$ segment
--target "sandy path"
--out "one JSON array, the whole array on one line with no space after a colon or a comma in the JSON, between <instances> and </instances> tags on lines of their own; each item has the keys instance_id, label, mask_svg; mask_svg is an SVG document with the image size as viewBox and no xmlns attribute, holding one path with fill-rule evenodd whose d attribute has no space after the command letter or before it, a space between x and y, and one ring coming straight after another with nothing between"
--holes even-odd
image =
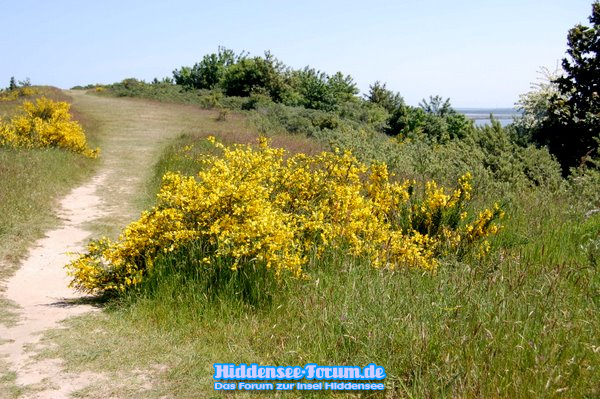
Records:
<instances>
[{"instance_id":1,"label":"sandy path","mask_svg":"<svg viewBox=\"0 0 600 399\"><path fill-rule=\"evenodd\" d=\"M36 361L33 357L36 353L26 350L38 341L41 333L48 329L57 327L60 321L70 316L93 310L90 305L76 304L79 295L68 288L68 279L62 266L69 262L69 252L79 251L81 243L89 236L89 232L83 229L83 224L102 216L98 210L101 201L95 190L105 176L100 174L90 182L74 190L61 201L58 215L63 221L62 226L46 233L46 237L38 241L16 274L8 282L5 293L6 298L18 305L20 309L20 322L15 326L9 328L0 326L0 337L8 342L0 346L0 354L6 357L11 367L17 376L16 383L23 387L46 388L28 397L37 398L67 398L68 393L80 387L90 376L73 375L61 372L59 360Z\"/></svg>"},{"instance_id":2,"label":"sandy path","mask_svg":"<svg viewBox=\"0 0 600 399\"><path fill-rule=\"evenodd\" d=\"M70 258L69 253L80 252L85 242L94 232L114 236L118 230L139 213L145 185L162 144L167 140L191 129L206 120L206 113L195 111L188 107L169 106L136 100L103 98L72 92L74 105L81 112L100 123L102 171L87 183L75 189L61 201L57 214L63 223L35 244L15 275L7 281L4 296L19 307L19 321L17 325L8 327L0 325L0 357L4 358L16 375L16 382L24 391L24 398L69 398L71 393L103 378L101 375L68 373L62 370L60 359L38 360L32 350L44 331L58 327L60 322L66 318L95 310L93 306L85 303L80 295L67 287L68 281L64 268Z\"/></svg>"}]
</instances>

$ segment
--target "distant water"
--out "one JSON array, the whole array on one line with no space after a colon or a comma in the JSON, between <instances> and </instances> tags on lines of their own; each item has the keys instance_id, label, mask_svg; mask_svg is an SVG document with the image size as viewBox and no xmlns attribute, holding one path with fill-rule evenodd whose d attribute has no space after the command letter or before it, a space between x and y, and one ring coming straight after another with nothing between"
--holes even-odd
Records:
<instances>
[{"instance_id":1,"label":"distant water","mask_svg":"<svg viewBox=\"0 0 600 399\"><path fill-rule=\"evenodd\" d=\"M474 121L476 126L490 125L490 114L492 114L494 118L500 122L503 127L513 122L513 118L519 116L519 112L512 108L465 108L461 109L456 109L456 111L463 114L468 118Z\"/></svg>"}]
</instances>

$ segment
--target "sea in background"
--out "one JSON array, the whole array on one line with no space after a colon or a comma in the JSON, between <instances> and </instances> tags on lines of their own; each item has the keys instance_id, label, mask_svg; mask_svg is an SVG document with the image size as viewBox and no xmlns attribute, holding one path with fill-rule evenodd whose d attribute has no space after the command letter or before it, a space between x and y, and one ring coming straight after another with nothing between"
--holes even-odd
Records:
<instances>
[{"instance_id":1,"label":"sea in background","mask_svg":"<svg viewBox=\"0 0 600 399\"><path fill-rule=\"evenodd\" d=\"M457 108L456 111L463 114L468 118L474 121L476 126L490 125L490 114L492 114L494 118L500 122L503 127L513 122L514 117L520 116L520 112L513 108Z\"/></svg>"}]
</instances>

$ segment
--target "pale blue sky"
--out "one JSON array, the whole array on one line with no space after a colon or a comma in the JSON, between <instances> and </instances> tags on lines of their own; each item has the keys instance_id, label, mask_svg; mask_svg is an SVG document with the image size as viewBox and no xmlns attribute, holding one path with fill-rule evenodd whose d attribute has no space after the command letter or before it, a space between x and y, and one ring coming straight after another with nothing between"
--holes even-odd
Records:
<instances>
[{"instance_id":1,"label":"pale blue sky","mask_svg":"<svg viewBox=\"0 0 600 399\"><path fill-rule=\"evenodd\" d=\"M388 88L399 92L409 104L416 105L422 98L437 94L450 98L454 107L511 107L538 76L539 67L555 68L565 54L567 31L577 23L588 24L592 0L478 0L452 1L430 0L400 1L366 0L304 0L286 1L280 0L160 1L0 0L1 19L0 28L0 87L7 86L11 75L22 81L28 76L33 84L46 84L65 88L92 83L112 83L129 77L150 80L171 75L173 69L199 61L205 53L215 52L220 44L237 52L244 50L259 56L267 49L287 65L297 69L308 65L331 74L339 71L350 74L363 92L376 80L387 83Z\"/></svg>"}]
</instances>

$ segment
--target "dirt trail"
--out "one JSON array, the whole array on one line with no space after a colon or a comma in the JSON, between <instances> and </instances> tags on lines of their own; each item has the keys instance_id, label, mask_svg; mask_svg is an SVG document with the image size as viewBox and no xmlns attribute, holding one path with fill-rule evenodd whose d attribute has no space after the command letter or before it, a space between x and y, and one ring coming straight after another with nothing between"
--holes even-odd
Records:
<instances>
[{"instance_id":1,"label":"dirt trail","mask_svg":"<svg viewBox=\"0 0 600 399\"><path fill-rule=\"evenodd\" d=\"M71 91L75 108L98 123L101 151L100 173L62 199L57 214L62 223L35 244L15 275L7 281L4 296L18 306L19 322L13 326L0 326L0 359L7 361L12 371L16 373L16 384L24 390L23 398L70 398L70 394L104 377L100 375L68 373L62 370L60 359L40 360L36 358L34 348L43 332L56 327L66 318L95 310L93 306L85 303L80 295L67 287L68 279L63 266L71 259L68 254L81 251L86 240L98 234L115 235L118 230L139 213L145 185L161 147L167 140L192 129L206 119L206 113L181 106L171 106L138 100L103 98Z\"/></svg>"}]
</instances>

